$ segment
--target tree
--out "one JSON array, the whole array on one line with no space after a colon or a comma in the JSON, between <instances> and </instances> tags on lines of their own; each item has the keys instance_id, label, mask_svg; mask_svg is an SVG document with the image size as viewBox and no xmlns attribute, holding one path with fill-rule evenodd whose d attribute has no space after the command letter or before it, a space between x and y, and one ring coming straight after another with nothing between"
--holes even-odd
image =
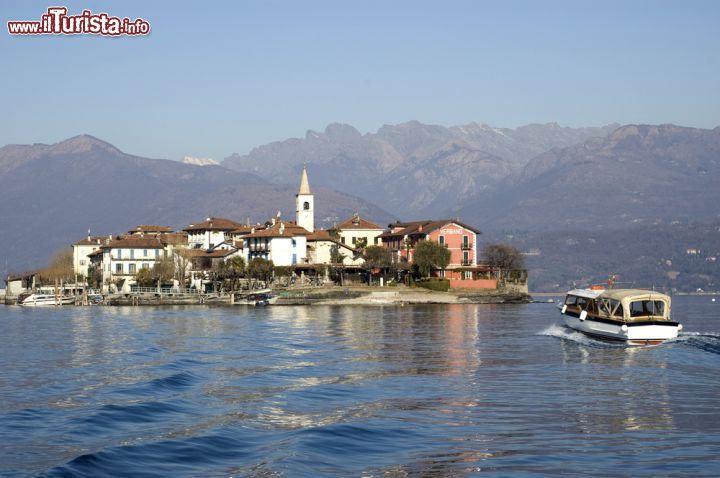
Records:
<instances>
[{"instance_id":1,"label":"tree","mask_svg":"<svg viewBox=\"0 0 720 478\"><path fill-rule=\"evenodd\" d=\"M414 258L414 263L417 267L420 274L429 277L432 271L438 269L445 269L449 263L451 258L451 252L443 246L433 241L420 241L415 245Z\"/></svg>"},{"instance_id":2,"label":"tree","mask_svg":"<svg viewBox=\"0 0 720 478\"><path fill-rule=\"evenodd\" d=\"M367 238L365 237L359 237L361 238L357 238L355 244L354 243L354 248L361 251L367 247Z\"/></svg>"},{"instance_id":3,"label":"tree","mask_svg":"<svg viewBox=\"0 0 720 478\"><path fill-rule=\"evenodd\" d=\"M191 259L184 248L173 252L173 278L179 282L180 288L184 288L186 284L186 280L188 273L191 268Z\"/></svg>"},{"instance_id":4,"label":"tree","mask_svg":"<svg viewBox=\"0 0 720 478\"><path fill-rule=\"evenodd\" d=\"M273 274L274 266L273 261L260 258L255 258L250 261L248 268L248 273L252 279L265 281L263 282L268 283Z\"/></svg>"},{"instance_id":5,"label":"tree","mask_svg":"<svg viewBox=\"0 0 720 478\"><path fill-rule=\"evenodd\" d=\"M339 282L341 286L344 284L344 278L343 273L344 269L343 260L344 262L344 257L340 251L340 246L336 244L333 244L330 249L330 260L331 266L329 271L330 273L330 278L334 281Z\"/></svg>"},{"instance_id":6,"label":"tree","mask_svg":"<svg viewBox=\"0 0 720 478\"><path fill-rule=\"evenodd\" d=\"M482 253L483 258L490 266L504 271L508 271L524 269L524 257L518 249L506 244L491 244L484 247Z\"/></svg>"},{"instance_id":7,"label":"tree","mask_svg":"<svg viewBox=\"0 0 720 478\"><path fill-rule=\"evenodd\" d=\"M38 275L43 279L54 281L72 280L74 276L73 257L72 249L64 248L59 250L55 253L46 267L40 271Z\"/></svg>"},{"instance_id":8,"label":"tree","mask_svg":"<svg viewBox=\"0 0 720 478\"><path fill-rule=\"evenodd\" d=\"M384 269L389 268L393 258L391 256L392 252L382 246L372 245L365 248L363 252L363 258L365 261L366 268L371 269Z\"/></svg>"},{"instance_id":9,"label":"tree","mask_svg":"<svg viewBox=\"0 0 720 478\"><path fill-rule=\"evenodd\" d=\"M137 273L136 278L137 284L141 287L152 287L156 282L153 277L153 271L147 268L141 268Z\"/></svg>"},{"instance_id":10,"label":"tree","mask_svg":"<svg viewBox=\"0 0 720 478\"><path fill-rule=\"evenodd\" d=\"M88 283L90 287L99 288L102 284L102 272L101 267L97 267L92 263L88 268Z\"/></svg>"},{"instance_id":11,"label":"tree","mask_svg":"<svg viewBox=\"0 0 720 478\"><path fill-rule=\"evenodd\" d=\"M170 257L165 257L156 261L153 267L152 274L153 282L168 282L172 280L174 276L175 268L174 260Z\"/></svg>"}]
</instances>

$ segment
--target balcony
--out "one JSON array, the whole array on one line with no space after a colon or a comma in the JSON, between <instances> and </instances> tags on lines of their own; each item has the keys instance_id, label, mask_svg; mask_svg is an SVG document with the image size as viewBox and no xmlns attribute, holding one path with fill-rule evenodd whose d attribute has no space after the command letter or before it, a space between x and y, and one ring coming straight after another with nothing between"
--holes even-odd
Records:
<instances>
[{"instance_id":1,"label":"balcony","mask_svg":"<svg viewBox=\"0 0 720 478\"><path fill-rule=\"evenodd\" d=\"M473 244L471 243L464 243L461 245L461 249L464 250L469 250L473 249Z\"/></svg>"},{"instance_id":2,"label":"balcony","mask_svg":"<svg viewBox=\"0 0 720 478\"><path fill-rule=\"evenodd\" d=\"M472 265L472 261L468 260L462 260L461 263L462 266L468 266Z\"/></svg>"}]
</instances>

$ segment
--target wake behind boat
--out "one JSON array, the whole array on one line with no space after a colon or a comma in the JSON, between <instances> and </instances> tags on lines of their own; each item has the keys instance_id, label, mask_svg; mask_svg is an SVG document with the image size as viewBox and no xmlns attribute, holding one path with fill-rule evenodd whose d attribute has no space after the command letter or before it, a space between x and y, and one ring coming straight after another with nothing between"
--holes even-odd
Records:
<instances>
[{"instance_id":1,"label":"wake behind boat","mask_svg":"<svg viewBox=\"0 0 720 478\"><path fill-rule=\"evenodd\" d=\"M598 338L624 342L633 345L658 344L666 340L677 337L682 325L670 319L671 303L670 297L664 294L648 290L634 289L615 289L605 290L594 287L589 289L577 289L569 291L561 308L561 312L568 327Z\"/></svg>"}]
</instances>

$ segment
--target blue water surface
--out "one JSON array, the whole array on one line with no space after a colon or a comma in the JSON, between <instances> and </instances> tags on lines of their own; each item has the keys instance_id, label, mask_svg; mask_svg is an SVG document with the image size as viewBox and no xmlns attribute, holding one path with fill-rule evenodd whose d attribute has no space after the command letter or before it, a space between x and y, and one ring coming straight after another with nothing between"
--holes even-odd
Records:
<instances>
[{"instance_id":1,"label":"blue water surface","mask_svg":"<svg viewBox=\"0 0 720 478\"><path fill-rule=\"evenodd\" d=\"M564 327L553 304L495 305L244 307L180 307L0 308L0 476L174 477L285 476L443 477L476 476L720 476L720 302L704 297L674 297L673 315L686 326L679 339L655 347L629 347L596 342Z\"/></svg>"}]
</instances>

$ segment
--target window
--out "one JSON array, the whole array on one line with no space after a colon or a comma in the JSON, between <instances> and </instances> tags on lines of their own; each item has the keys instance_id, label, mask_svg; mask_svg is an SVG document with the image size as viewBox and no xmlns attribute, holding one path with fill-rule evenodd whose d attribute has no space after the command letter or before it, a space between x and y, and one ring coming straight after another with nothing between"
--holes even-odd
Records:
<instances>
[{"instance_id":1,"label":"window","mask_svg":"<svg viewBox=\"0 0 720 478\"><path fill-rule=\"evenodd\" d=\"M81 266L85 265L85 260L80 260L79 263Z\"/></svg>"},{"instance_id":2,"label":"window","mask_svg":"<svg viewBox=\"0 0 720 478\"><path fill-rule=\"evenodd\" d=\"M342 244L345 244L345 237L343 236L341 236L340 240Z\"/></svg>"},{"instance_id":3,"label":"window","mask_svg":"<svg viewBox=\"0 0 720 478\"><path fill-rule=\"evenodd\" d=\"M469 262L469 252L467 251L463 251L463 262L466 264L470 263Z\"/></svg>"},{"instance_id":4,"label":"window","mask_svg":"<svg viewBox=\"0 0 720 478\"><path fill-rule=\"evenodd\" d=\"M633 301L630 305L630 317L649 316L664 316L664 302L659 300L654 301L652 300L645 300L641 301Z\"/></svg>"},{"instance_id":5,"label":"window","mask_svg":"<svg viewBox=\"0 0 720 478\"><path fill-rule=\"evenodd\" d=\"M149 263L142 263L141 269L145 269L149 270L150 268Z\"/></svg>"},{"instance_id":6,"label":"window","mask_svg":"<svg viewBox=\"0 0 720 478\"><path fill-rule=\"evenodd\" d=\"M306 211L310 209L310 205L308 201L305 201L303 204L303 210L307 210Z\"/></svg>"},{"instance_id":7,"label":"window","mask_svg":"<svg viewBox=\"0 0 720 478\"><path fill-rule=\"evenodd\" d=\"M438 241L440 245L445 245L445 236L441 235L440 234Z\"/></svg>"},{"instance_id":8,"label":"window","mask_svg":"<svg viewBox=\"0 0 720 478\"><path fill-rule=\"evenodd\" d=\"M122 249L117 249L116 251L116 255L117 259L122 259Z\"/></svg>"},{"instance_id":9,"label":"window","mask_svg":"<svg viewBox=\"0 0 720 478\"><path fill-rule=\"evenodd\" d=\"M134 255L135 251L134 249L130 249L130 259L134 259L135 253Z\"/></svg>"},{"instance_id":10,"label":"window","mask_svg":"<svg viewBox=\"0 0 720 478\"><path fill-rule=\"evenodd\" d=\"M355 245L356 243L357 238L354 235L352 238L352 244Z\"/></svg>"},{"instance_id":11,"label":"window","mask_svg":"<svg viewBox=\"0 0 720 478\"><path fill-rule=\"evenodd\" d=\"M296 239L293 238L291 241L292 247L295 248L297 244L296 243Z\"/></svg>"},{"instance_id":12,"label":"window","mask_svg":"<svg viewBox=\"0 0 720 478\"><path fill-rule=\"evenodd\" d=\"M464 271L464 279L468 280L472 280L472 271Z\"/></svg>"},{"instance_id":13,"label":"window","mask_svg":"<svg viewBox=\"0 0 720 478\"><path fill-rule=\"evenodd\" d=\"M116 268L115 272L118 274L122 274L123 272L123 264L119 263L117 265L116 263Z\"/></svg>"},{"instance_id":14,"label":"window","mask_svg":"<svg viewBox=\"0 0 720 478\"><path fill-rule=\"evenodd\" d=\"M374 239L374 244L377 245L379 244L379 237L376 236Z\"/></svg>"},{"instance_id":15,"label":"window","mask_svg":"<svg viewBox=\"0 0 720 478\"><path fill-rule=\"evenodd\" d=\"M160 253L159 249L156 249L155 252L155 258L158 259L159 257L159 251Z\"/></svg>"},{"instance_id":16,"label":"window","mask_svg":"<svg viewBox=\"0 0 720 478\"><path fill-rule=\"evenodd\" d=\"M441 278L445 278L445 270L440 270L439 273L439 277Z\"/></svg>"},{"instance_id":17,"label":"window","mask_svg":"<svg viewBox=\"0 0 720 478\"><path fill-rule=\"evenodd\" d=\"M469 239L467 235L464 235L463 238L463 246L468 247L469 243Z\"/></svg>"},{"instance_id":18,"label":"window","mask_svg":"<svg viewBox=\"0 0 720 478\"><path fill-rule=\"evenodd\" d=\"M143 257L147 257L148 253L148 251L149 250L145 249L143 251Z\"/></svg>"},{"instance_id":19,"label":"window","mask_svg":"<svg viewBox=\"0 0 720 478\"><path fill-rule=\"evenodd\" d=\"M131 274L135 274L136 272L136 264L132 263L128 264L128 273Z\"/></svg>"},{"instance_id":20,"label":"window","mask_svg":"<svg viewBox=\"0 0 720 478\"><path fill-rule=\"evenodd\" d=\"M297 262L297 254L293 253L292 256L292 264L296 264Z\"/></svg>"}]
</instances>

